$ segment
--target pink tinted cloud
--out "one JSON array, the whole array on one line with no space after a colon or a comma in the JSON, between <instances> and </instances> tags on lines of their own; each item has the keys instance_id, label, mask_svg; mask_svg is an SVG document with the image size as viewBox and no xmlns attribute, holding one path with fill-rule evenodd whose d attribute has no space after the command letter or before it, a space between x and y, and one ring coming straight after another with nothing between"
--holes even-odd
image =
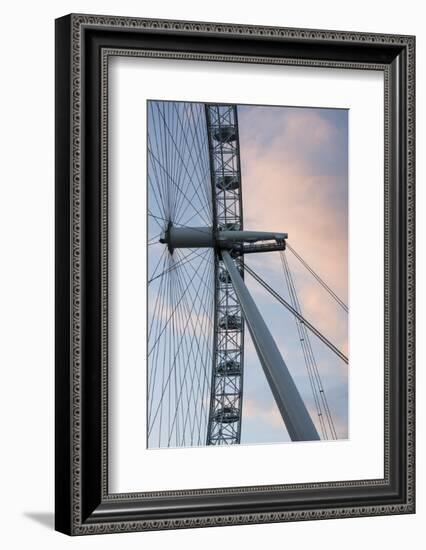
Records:
<instances>
[{"instance_id":1,"label":"pink tinted cloud","mask_svg":"<svg viewBox=\"0 0 426 550\"><path fill-rule=\"evenodd\" d=\"M340 145L336 137L336 129L315 110L303 109L286 110L286 116L279 116L278 111L262 110L257 115L255 110L250 115L250 131L246 131L242 159L244 198L245 227L249 228L288 232L289 242L346 303L348 298L348 254L347 205L336 199L336 190L347 185L346 178L333 174L319 174L313 153L320 154L323 149L332 160L335 154L337 163ZM290 264L294 272L302 308L306 316L347 352L347 322L342 321L341 311L323 291L312 277L308 276L296 259ZM270 124L271 136L267 144L261 142L258 136L267 129ZM280 269L280 263L274 262L274 269Z\"/></svg>"},{"instance_id":2,"label":"pink tinted cloud","mask_svg":"<svg viewBox=\"0 0 426 550\"><path fill-rule=\"evenodd\" d=\"M271 403L271 405L267 408L266 408L254 399L250 398L246 398L244 401L244 414L246 419L260 420L266 424L272 427L283 427L283 421L281 416L275 403Z\"/></svg>"}]
</instances>

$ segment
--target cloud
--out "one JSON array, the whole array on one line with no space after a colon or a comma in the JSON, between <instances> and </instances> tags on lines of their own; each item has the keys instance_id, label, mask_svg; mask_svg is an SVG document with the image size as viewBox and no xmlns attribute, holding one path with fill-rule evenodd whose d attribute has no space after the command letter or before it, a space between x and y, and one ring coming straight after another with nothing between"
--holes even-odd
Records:
<instances>
[{"instance_id":1,"label":"cloud","mask_svg":"<svg viewBox=\"0 0 426 550\"><path fill-rule=\"evenodd\" d=\"M260 420L265 423L269 424L272 427L283 426L283 421L277 407L271 405L265 408L261 403L251 398L244 399L244 418L248 420L253 419Z\"/></svg>"},{"instance_id":2,"label":"cloud","mask_svg":"<svg viewBox=\"0 0 426 550\"><path fill-rule=\"evenodd\" d=\"M347 151L337 138L337 129L315 109L284 109L285 113L280 115L278 110L264 109L258 114L253 108L246 117L240 115L242 169L245 224L248 228L287 232L291 243L299 254L319 273L343 300L347 302L348 292L348 267L347 184L346 173L336 174L332 162L333 158L337 160ZM302 308L308 317L319 324L331 334L335 334L343 343L345 330L333 302L329 308L329 299L315 282L295 260L291 267L296 270ZM320 172L317 167L317 156L322 152L331 159L329 166L322 164ZM261 138L264 133L270 136L267 142ZM271 268L274 264L268 259L268 264Z\"/></svg>"},{"instance_id":3,"label":"cloud","mask_svg":"<svg viewBox=\"0 0 426 550\"><path fill-rule=\"evenodd\" d=\"M348 219L347 196L347 117L345 112L330 113L326 110L314 109L248 108L240 108L239 114L243 191L244 224L247 229L253 229L288 232L291 245L327 283L345 303L348 298ZM286 253L295 284L303 315L340 349L347 355L348 343L348 317L291 253ZM246 280L307 405L312 408L313 401L294 320L248 275ZM312 335L311 340L323 384L326 391L339 437L347 437L347 367L339 360ZM246 393L244 415L251 423L255 414L263 424L273 427L280 416L269 390L261 382L263 371L259 370L256 376L246 374ZM289 300L280 258L277 254L258 255L247 257L246 262L275 289ZM252 350L246 356L246 370L256 368Z\"/></svg>"}]
</instances>

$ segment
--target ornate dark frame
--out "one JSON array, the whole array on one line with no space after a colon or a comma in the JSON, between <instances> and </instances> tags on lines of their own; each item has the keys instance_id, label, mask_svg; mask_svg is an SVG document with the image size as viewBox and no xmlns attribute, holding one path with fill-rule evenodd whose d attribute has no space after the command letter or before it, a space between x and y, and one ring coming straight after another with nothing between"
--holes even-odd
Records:
<instances>
[{"instance_id":1,"label":"ornate dark frame","mask_svg":"<svg viewBox=\"0 0 426 550\"><path fill-rule=\"evenodd\" d=\"M414 513L414 269L415 37L407 36L160 20L72 14L56 20L56 530L73 535L361 516ZM112 55L121 55L283 64L382 70L385 80L385 320L385 437L384 478L372 480L146 493L109 494L107 483L107 207L107 81L108 59Z\"/></svg>"}]
</instances>

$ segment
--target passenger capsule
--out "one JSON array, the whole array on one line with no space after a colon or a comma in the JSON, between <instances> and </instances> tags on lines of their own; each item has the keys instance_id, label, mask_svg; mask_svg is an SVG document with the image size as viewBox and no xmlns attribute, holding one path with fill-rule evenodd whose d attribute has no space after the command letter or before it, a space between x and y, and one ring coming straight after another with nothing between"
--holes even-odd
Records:
<instances>
[{"instance_id":1,"label":"passenger capsule","mask_svg":"<svg viewBox=\"0 0 426 550\"><path fill-rule=\"evenodd\" d=\"M237 137L236 128L232 126L221 126L215 129L213 133L213 137L215 141L223 143L227 143L235 141Z\"/></svg>"},{"instance_id":2,"label":"passenger capsule","mask_svg":"<svg viewBox=\"0 0 426 550\"><path fill-rule=\"evenodd\" d=\"M221 283L226 284L227 284L231 283L231 279L229 274L228 271L224 270L221 270L219 274L219 279Z\"/></svg>"},{"instance_id":3,"label":"passenger capsule","mask_svg":"<svg viewBox=\"0 0 426 550\"><path fill-rule=\"evenodd\" d=\"M233 423L239 421L240 417L240 412L236 407L227 406L217 410L214 416L215 421L228 424Z\"/></svg>"},{"instance_id":4,"label":"passenger capsule","mask_svg":"<svg viewBox=\"0 0 426 550\"><path fill-rule=\"evenodd\" d=\"M218 375L223 376L237 376L241 374L240 363L232 359L228 359L220 362L217 367L216 371Z\"/></svg>"},{"instance_id":5,"label":"passenger capsule","mask_svg":"<svg viewBox=\"0 0 426 550\"><path fill-rule=\"evenodd\" d=\"M224 191L235 190L239 188L240 184L240 182L238 176L234 175L225 175L223 176L219 176L216 180L216 187Z\"/></svg>"},{"instance_id":6,"label":"passenger capsule","mask_svg":"<svg viewBox=\"0 0 426 550\"><path fill-rule=\"evenodd\" d=\"M234 315L226 314L219 319L219 328L223 329L224 330L233 330L237 331L241 330L242 326L242 322L240 317L236 315Z\"/></svg>"}]
</instances>

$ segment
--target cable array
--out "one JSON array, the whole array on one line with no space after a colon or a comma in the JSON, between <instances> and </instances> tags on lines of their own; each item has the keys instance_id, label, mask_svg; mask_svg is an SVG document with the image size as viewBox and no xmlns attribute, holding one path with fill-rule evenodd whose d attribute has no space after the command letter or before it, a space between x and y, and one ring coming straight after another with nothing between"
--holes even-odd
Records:
<instances>
[{"instance_id":1,"label":"cable array","mask_svg":"<svg viewBox=\"0 0 426 550\"><path fill-rule=\"evenodd\" d=\"M348 307L329 286L310 266L295 250L287 241L286 248L292 252L293 254L301 263L313 276L320 284L338 304L347 314L349 310Z\"/></svg>"},{"instance_id":2,"label":"cable array","mask_svg":"<svg viewBox=\"0 0 426 550\"><path fill-rule=\"evenodd\" d=\"M295 317L295 321L307 371L312 394L314 401L321 430L324 439L337 439L337 435L325 392L312 347L308 331L304 323L299 317ZM301 308L294 283L285 252L281 251L280 256L288 291L293 308L301 314Z\"/></svg>"},{"instance_id":3,"label":"cable array","mask_svg":"<svg viewBox=\"0 0 426 550\"><path fill-rule=\"evenodd\" d=\"M209 152L206 137L206 123L203 105L183 102L148 101L148 174L148 281L147 402L147 431L148 447L174 447L204 444L208 422L213 339L214 297L214 268L213 251L208 249L177 250L172 254L159 241L170 223L179 227L191 225L212 226L212 205L209 164Z\"/></svg>"}]
</instances>

